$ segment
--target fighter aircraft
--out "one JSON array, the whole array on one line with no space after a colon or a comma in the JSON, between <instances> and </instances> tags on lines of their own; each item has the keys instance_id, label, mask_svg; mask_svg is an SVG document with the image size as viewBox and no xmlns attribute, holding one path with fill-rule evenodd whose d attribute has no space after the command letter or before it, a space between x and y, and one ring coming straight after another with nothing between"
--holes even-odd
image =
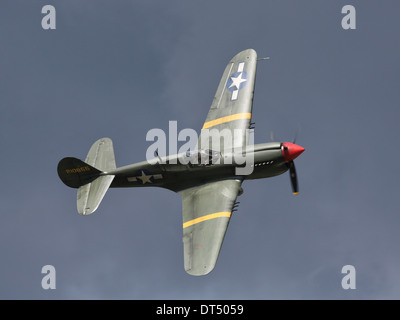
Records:
<instances>
[{"instance_id":1,"label":"fighter aircraft","mask_svg":"<svg viewBox=\"0 0 400 320\"><path fill-rule=\"evenodd\" d=\"M68 157L61 160L57 168L60 179L68 186L77 189L77 210L82 215L89 215L97 209L108 188L143 187L162 187L176 192L182 196L183 208L183 226L184 268L191 275L206 275L214 269L232 213L237 210L237 197L243 193L242 184L245 180L265 178L279 175L289 170L293 193L298 194L297 176L293 160L303 152L304 148L292 142L272 142L249 145L249 130L252 126L251 120L256 71L258 58L255 50L249 49L236 54L227 65L221 79L195 148L186 152L172 155L160 155L156 153L153 159L117 168L111 139L103 138L96 141L92 146L84 162L76 158ZM218 136L220 132L231 133L234 141L227 143L223 136ZM211 144L214 148L202 148Z\"/></svg>"}]
</instances>

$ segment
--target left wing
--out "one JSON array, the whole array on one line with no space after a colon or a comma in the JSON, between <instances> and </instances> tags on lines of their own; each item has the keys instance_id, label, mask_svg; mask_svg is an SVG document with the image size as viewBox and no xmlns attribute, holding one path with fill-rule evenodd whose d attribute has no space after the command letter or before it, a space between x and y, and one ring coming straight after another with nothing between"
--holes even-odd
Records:
<instances>
[{"instance_id":1,"label":"left wing","mask_svg":"<svg viewBox=\"0 0 400 320\"><path fill-rule=\"evenodd\" d=\"M241 188L242 181L237 179L228 179L209 183L199 186L187 189L179 192L183 199L183 232L184 254L184 264L186 272L192 275L205 275L212 271L216 263L227 228L231 217L232 209Z\"/></svg>"}]
</instances>

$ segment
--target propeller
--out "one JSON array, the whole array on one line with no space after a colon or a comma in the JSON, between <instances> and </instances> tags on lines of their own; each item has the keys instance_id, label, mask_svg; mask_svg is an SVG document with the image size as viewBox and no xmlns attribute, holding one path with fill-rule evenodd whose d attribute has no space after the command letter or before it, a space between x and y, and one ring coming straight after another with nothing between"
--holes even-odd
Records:
<instances>
[{"instance_id":1,"label":"propeller","mask_svg":"<svg viewBox=\"0 0 400 320\"><path fill-rule=\"evenodd\" d=\"M283 157L289 170L293 194L297 195L299 191L297 175L295 167L294 162L293 160L299 156L305 149L302 147L293 143L285 142L283 142L281 148Z\"/></svg>"},{"instance_id":2,"label":"propeller","mask_svg":"<svg viewBox=\"0 0 400 320\"><path fill-rule=\"evenodd\" d=\"M295 132L295 133L292 143L295 144L296 144L296 140L298 136L299 132L299 127L298 127Z\"/></svg>"},{"instance_id":3,"label":"propeller","mask_svg":"<svg viewBox=\"0 0 400 320\"><path fill-rule=\"evenodd\" d=\"M296 171L294 161L290 161L288 164L289 169L290 173L290 178L292 187L292 191L294 195L297 195L299 190L298 189L298 184Z\"/></svg>"}]
</instances>

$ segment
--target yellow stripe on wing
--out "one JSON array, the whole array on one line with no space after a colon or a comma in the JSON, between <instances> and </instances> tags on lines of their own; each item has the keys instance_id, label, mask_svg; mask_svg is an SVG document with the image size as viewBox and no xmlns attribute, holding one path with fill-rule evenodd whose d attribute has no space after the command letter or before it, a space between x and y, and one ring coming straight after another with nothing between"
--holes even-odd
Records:
<instances>
[{"instance_id":1,"label":"yellow stripe on wing","mask_svg":"<svg viewBox=\"0 0 400 320\"><path fill-rule=\"evenodd\" d=\"M236 120L243 119L251 119L251 113L239 113L235 114L223 117L214 120L208 121L210 122L205 122L202 129L206 129L210 127L218 125L224 123Z\"/></svg>"},{"instance_id":2,"label":"yellow stripe on wing","mask_svg":"<svg viewBox=\"0 0 400 320\"><path fill-rule=\"evenodd\" d=\"M217 218L222 217L228 217L228 219L231 215L231 212L216 212L218 213L209 214L183 223L183 228L185 228L198 223L201 222L208 220Z\"/></svg>"}]
</instances>

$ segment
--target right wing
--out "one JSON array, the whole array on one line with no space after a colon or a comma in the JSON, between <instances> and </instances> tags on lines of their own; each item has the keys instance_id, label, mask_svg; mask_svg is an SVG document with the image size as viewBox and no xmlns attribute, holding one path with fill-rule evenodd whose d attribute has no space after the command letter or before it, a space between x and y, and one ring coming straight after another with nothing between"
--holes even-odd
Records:
<instances>
[{"instance_id":1,"label":"right wing","mask_svg":"<svg viewBox=\"0 0 400 320\"><path fill-rule=\"evenodd\" d=\"M241 52L232 58L226 67L221 79L211 106L201 132L196 149L216 149L222 153L225 149L244 148L248 142L248 138L247 129L249 129L252 112L252 107L255 84L256 69L257 63L257 53L252 48ZM226 142L223 138L212 141L213 129L217 129L216 134L220 133L224 130L229 132L233 138L235 129L237 133L231 147L225 146ZM219 147L213 147L211 143L219 143Z\"/></svg>"}]
</instances>

